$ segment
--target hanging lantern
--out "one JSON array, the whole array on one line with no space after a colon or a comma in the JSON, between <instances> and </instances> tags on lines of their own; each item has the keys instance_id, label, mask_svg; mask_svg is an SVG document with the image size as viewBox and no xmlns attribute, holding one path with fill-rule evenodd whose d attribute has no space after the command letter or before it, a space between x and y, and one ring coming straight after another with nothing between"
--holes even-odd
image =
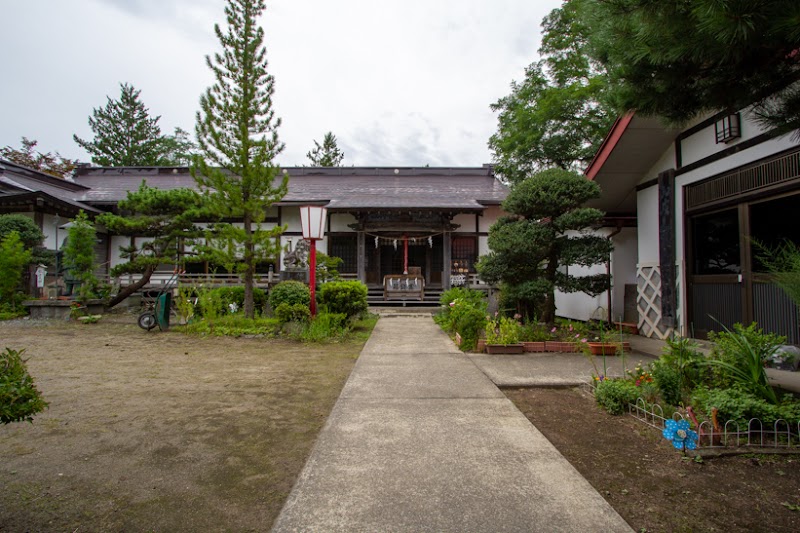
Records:
<instances>
[{"instance_id":1,"label":"hanging lantern","mask_svg":"<svg viewBox=\"0 0 800 533\"><path fill-rule=\"evenodd\" d=\"M429 236L428 239L428 243L430 248L434 247L433 246L433 240L432 236Z\"/></svg>"},{"instance_id":2,"label":"hanging lantern","mask_svg":"<svg viewBox=\"0 0 800 533\"><path fill-rule=\"evenodd\" d=\"M393 241L393 246L395 251L396 251L398 246L397 241L395 238Z\"/></svg>"},{"instance_id":3,"label":"hanging lantern","mask_svg":"<svg viewBox=\"0 0 800 533\"><path fill-rule=\"evenodd\" d=\"M379 246L379 238L377 236L374 238L375 248L377 249Z\"/></svg>"}]
</instances>

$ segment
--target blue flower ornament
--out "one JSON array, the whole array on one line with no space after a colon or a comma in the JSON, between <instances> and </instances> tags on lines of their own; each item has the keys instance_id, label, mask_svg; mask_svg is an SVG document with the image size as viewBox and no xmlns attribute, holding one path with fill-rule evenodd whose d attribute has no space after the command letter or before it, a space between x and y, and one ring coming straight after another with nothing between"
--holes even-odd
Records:
<instances>
[{"instance_id":1,"label":"blue flower ornament","mask_svg":"<svg viewBox=\"0 0 800 533\"><path fill-rule=\"evenodd\" d=\"M683 420L676 421L671 419L666 421L666 426L662 433L665 438L671 441L674 447L679 450L693 450L697 448L698 433L690 429L689 421Z\"/></svg>"}]
</instances>

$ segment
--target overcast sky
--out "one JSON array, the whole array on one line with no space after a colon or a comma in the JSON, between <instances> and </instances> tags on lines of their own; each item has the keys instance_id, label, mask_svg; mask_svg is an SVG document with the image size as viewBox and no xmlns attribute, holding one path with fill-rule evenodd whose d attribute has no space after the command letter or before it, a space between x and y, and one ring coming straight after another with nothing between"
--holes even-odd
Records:
<instances>
[{"instance_id":1,"label":"overcast sky","mask_svg":"<svg viewBox=\"0 0 800 533\"><path fill-rule=\"evenodd\" d=\"M488 106L509 92L511 80L522 80L525 66L537 59L542 17L561 4L560 0L269 0L262 20L270 72L275 78L274 110L283 122L278 134L287 147L277 160L284 166L309 164L305 154L331 130L345 153L344 165L364 166L478 166L492 160L486 142L496 128L496 118ZM40 151L59 151L62 156L89 161L89 156L72 141L73 132L84 139L93 138L87 122L93 108L106 105L106 97L119 98L119 83L126 82L141 90L141 98L166 134L178 126L193 133L199 96L213 82L204 57L221 49L212 29L216 22L224 27L224 0L0 0L4 28L0 33L1 74L0 79L0 146L19 147L22 136L38 140Z\"/></svg>"}]
</instances>

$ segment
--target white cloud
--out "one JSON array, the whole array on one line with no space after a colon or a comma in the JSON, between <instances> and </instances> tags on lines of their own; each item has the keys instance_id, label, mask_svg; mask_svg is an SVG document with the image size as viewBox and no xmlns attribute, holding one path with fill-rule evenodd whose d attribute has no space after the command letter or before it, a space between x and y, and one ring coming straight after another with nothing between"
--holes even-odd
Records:
<instances>
[{"instance_id":1,"label":"white cloud","mask_svg":"<svg viewBox=\"0 0 800 533\"><path fill-rule=\"evenodd\" d=\"M479 165L491 159L485 144L497 125L488 105L508 93L511 79L521 79L524 67L536 58L541 17L561 3L557 0L542 3L517 0L407 0L400 2L365 0L269 0L263 21L270 71L276 77L275 112L284 121L279 133L287 148L278 160L285 165L306 164L306 152L329 131L333 131L345 153L346 165ZM161 115L162 130L169 133L177 125L192 132L200 95L212 81L204 57L220 50L212 31L215 22L225 26L222 0L53 0L46 2L15 2L3 7L7 23L0 38L5 57L0 95L5 115L0 123L0 146L18 146L21 135L37 139L45 152L57 150L67 157L88 158L72 140L72 133L91 138L87 121L92 109L119 95L119 82L133 83L153 115Z\"/></svg>"}]
</instances>

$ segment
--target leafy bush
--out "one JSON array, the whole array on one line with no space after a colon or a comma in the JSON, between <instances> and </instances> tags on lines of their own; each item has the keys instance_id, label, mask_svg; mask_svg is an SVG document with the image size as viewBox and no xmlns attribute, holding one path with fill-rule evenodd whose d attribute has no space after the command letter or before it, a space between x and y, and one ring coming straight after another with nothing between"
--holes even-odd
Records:
<instances>
[{"instance_id":1,"label":"leafy bush","mask_svg":"<svg viewBox=\"0 0 800 533\"><path fill-rule=\"evenodd\" d=\"M345 262L340 257L330 256L322 252L318 251L316 253L316 277L317 281L322 282L334 281L339 279L339 275L338 268Z\"/></svg>"},{"instance_id":2,"label":"leafy bush","mask_svg":"<svg viewBox=\"0 0 800 533\"><path fill-rule=\"evenodd\" d=\"M460 303L451 310L451 316L453 331L459 333L462 338L461 349L466 351L474 349L480 336L486 325L486 312L485 305L475 306Z\"/></svg>"},{"instance_id":3,"label":"leafy bush","mask_svg":"<svg viewBox=\"0 0 800 533\"><path fill-rule=\"evenodd\" d=\"M285 303L290 305L301 304L308 307L310 303L310 290L304 283L289 280L277 284L270 290L268 299L270 307L275 311L281 304Z\"/></svg>"},{"instance_id":4,"label":"leafy bush","mask_svg":"<svg viewBox=\"0 0 800 533\"><path fill-rule=\"evenodd\" d=\"M598 404L610 414L615 415L621 415L626 411L628 404L634 403L639 395L639 390L632 381L622 379L614 380L606 379L598 382L595 392L595 398Z\"/></svg>"},{"instance_id":5,"label":"leafy bush","mask_svg":"<svg viewBox=\"0 0 800 533\"><path fill-rule=\"evenodd\" d=\"M368 302L367 297L368 293L366 285L359 281L335 281L322 284L319 291L319 300L321 304L326 306L329 312L337 314L340 313L344 314L348 317L356 317L360 316L368 310Z\"/></svg>"},{"instance_id":6,"label":"leafy bush","mask_svg":"<svg viewBox=\"0 0 800 533\"><path fill-rule=\"evenodd\" d=\"M321 342L335 340L339 340L345 337L349 330L349 320L347 315L343 313L326 313L320 313L309 323L300 336L301 340L308 342Z\"/></svg>"},{"instance_id":7,"label":"leafy bush","mask_svg":"<svg viewBox=\"0 0 800 533\"><path fill-rule=\"evenodd\" d=\"M487 298L485 292L462 287L454 287L443 292L440 298L440 304L445 307L448 307L450 303L456 300L460 300L471 305L478 306L485 303Z\"/></svg>"},{"instance_id":8,"label":"leafy bush","mask_svg":"<svg viewBox=\"0 0 800 533\"><path fill-rule=\"evenodd\" d=\"M675 337L667 340L660 361L674 369L678 373L682 392L690 391L707 382L710 378L709 368L706 363L706 356L699 351L697 343L691 339L683 337Z\"/></svg>"},{"instance_id":9,"label":"leafy bush","mask_svg":"<svg viewBox=\"0 0 800 533\"><path fill-rule=\"evenodd\" d=\"M245 317L243 313L237 313L216 318L212 321L205 319L201 320L197 320L185 326L182 326L182 330L187 333L203 335L227 336L258 335L273 336L278 334L280 330L280 324L278 320L274 318L259 318L249 319Z\"/></svg>"},{"instance_id":10,"label":"leafy bush","mask_svg":"<svg viewBox=\"0 0 800 533\"><path fill-rule=\"evenodd\" d=\"M520 337L523 342L542 342L553 339L546 324L535 322L530 322L523 325L521 331Z\"/></svg>"},{"instance_id":11,"label":"leafy bush","mask_svg":"<svg viewBox=\"0 0 800 533\"><path fill-rule=\"evenodd\" d=\"M495 319L486 321L485 330L486 340L487 344L515 344L520 342L520 334L521 326L516 319L505 317L495 317Z\"/></svg>"},{"instance_id":12,"label":"leafy bush","mask_svg":"<svg viewBox=\"0 0 800 533\"><path fill-rule=\"evenodd\" d=\"M718 408L718 418L721 424L730 421L737 422L744 430L751 418L758 418L766 425L772 425L777 419L782 419L794 424L800 421L800 401L790 399L778 404L772 404L761 398L749 392L736 389L710 389L702 387L696 389L692 397L692 402L699 413L709 418L713 407Z\"/></svg>"},{"instance_id":13,"label":"leafy bush","mask_svg":"<svg viewBox=\"0 0 800 533\"><path fill-rule=\"evenodd\" d=\"M0 310L7 311L16 311L19 299L16 295L23 277L23 267L30 263L31 252L25 249L19 235L16 231L11 231L4 238L0 239Z\"/></svg>"},{"instance_id":14,"label":"leafy bush","mask_svg":"<svg viewBox=\"0 0 800 533\"><path fill-rule=\"evenodd\" d=\"M233 313L244 308L244 286L233 286L231 287L221 287L199 290L199 305L203 316L207 316L214 317ZM267 298L265 291L254 286L253 291L254 303L255 309L263 309L266 304Z\"/></svg>"},{"instance_id":15,"label":"leafy bush","mask_svg":"<svg viewBox=\"0 0 800 533\"><path fill-rule=\"evenodd\" d=\"M295 322L307 323L311 317L308 304L292 304L285 302L278 305L274 312L276 318L280 323Z\"/></svg>"},{"instance_id":16,"label":"leafy bush","mask_svg":"<svg viewBox=\"0 0 800 533\"><path fill-rule=\"evenodd\" d=\"M712 356L706 363L717 371L717 384L724 388L731 385L754 394L773 404L778 404L777 396L768 381L765 370L765 364L785 341L784 337L765 333L754 323L745 328L740 324L735 324L733 331L727 329L723 332L709 334L709 338L716 343Z\"/></svg>"},{"instance_id":17,"label":"leafy bush","mask_svg":"<svg viewBox=\"0 0 800 533\"><path fill-rule=\"evenodd\" d=\"M654 362L652 366L653 377L663 401L670 405L676 406L680 405L682 400L681 377L680 373L672 365L661 359Z\"/></svg>"},{"instance_id":18,"label":"leafy bush","mask_svg":"<svg viewBox=\"0 0 800 533\"><path fill-rule=\"evenodd\" d=\"M6 347L0 354L0 423L5 424L21 421L32 421L33 415L42 411L47 407L47 403L41 398L41 394L36 387L33 379L28 372L25 362L22 358L23 350L16 351Z\"/></svg>"}]
</instances>

